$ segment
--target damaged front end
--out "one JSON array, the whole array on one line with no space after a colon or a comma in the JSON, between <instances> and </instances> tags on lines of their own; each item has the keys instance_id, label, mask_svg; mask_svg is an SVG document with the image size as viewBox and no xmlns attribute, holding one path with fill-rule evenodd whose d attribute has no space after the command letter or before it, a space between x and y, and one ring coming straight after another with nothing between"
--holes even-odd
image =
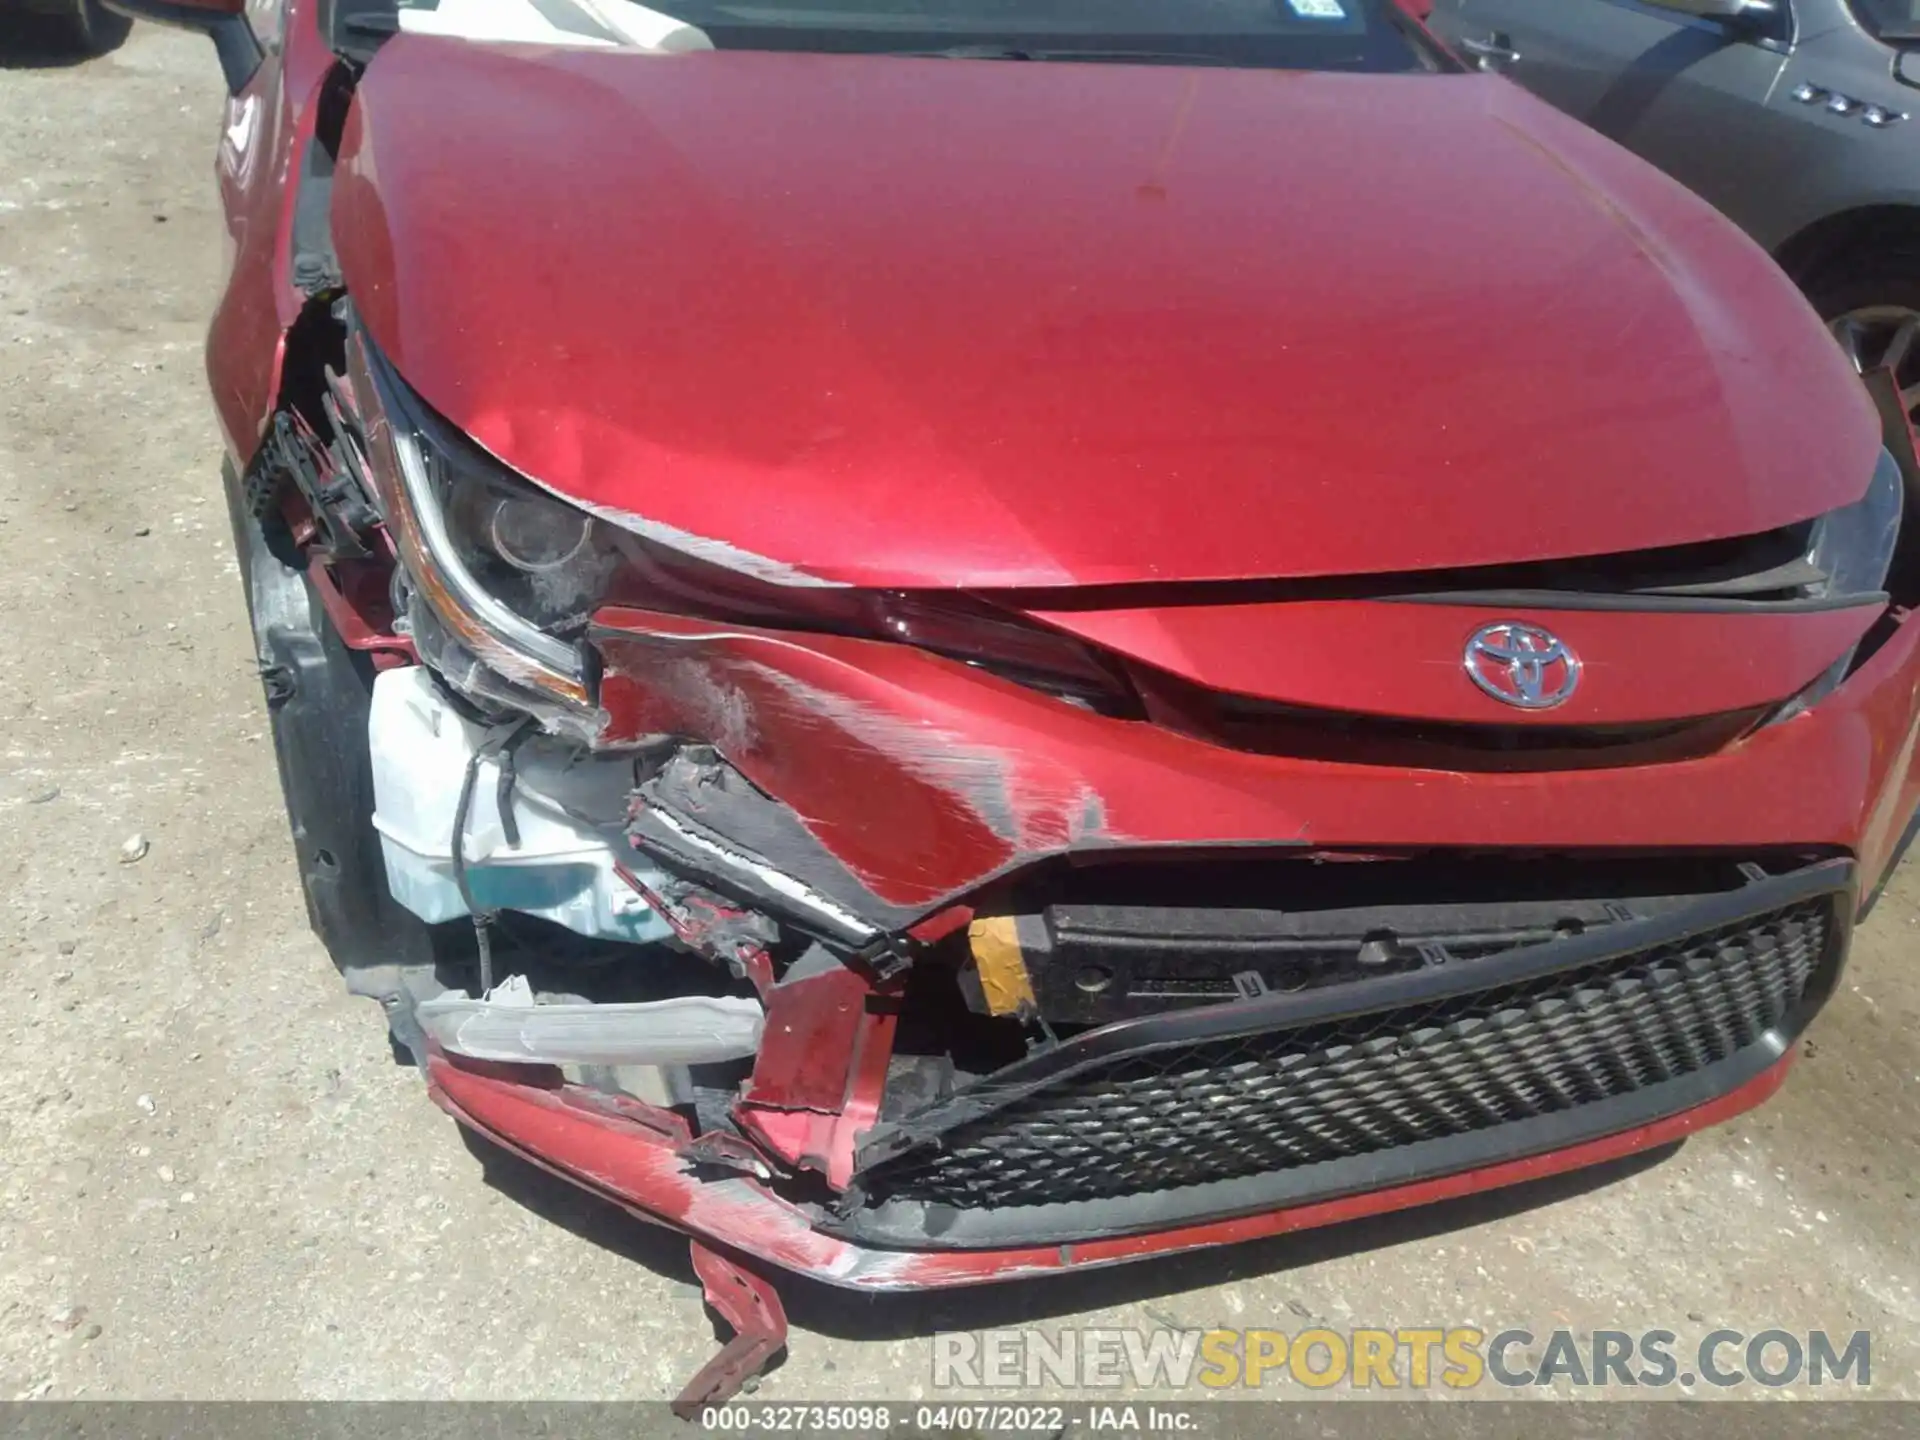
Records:
<instances>
[{"instance_id":1,"label":"damaged front end","mask_svg":"<svg viewBox=\"0 0 1920 1440\"><path fill-rule=\"evenodd\" d=\"M1854 867L1842 845L1761 843L1779 829L1713 811L1727 778L1681 764L1650 769L1676 798L1700 800L1697 843L1662 849L1632 803L1587 817L1598 846L1571 851L1561 798L1625 793L1641 769L1572 763L1550 797L1507 748L1488 756L1443 726L1421 743L1449 748L1447 768L1298 759L1200 712L1192 684L983 598L774 582L571 505L514 474L430 412L335 296L331 348L233 497L281 761L313 919L356 992L375 996L440 1104L470 1128L693 1240L708 1295L742 1334L688 1394L725 1395L780 1343L779 1299L731 1254L862 1289L911 1289L1047 1273L1290 1230L1537 1176L1660 1144L1759 1101L1781 1081L1793 1041L1833 986L1854 908ZM1744 698L1735 717L1632 734L1627 744L1698 758L1765 724ZM1786 700L1867 625L1843 607L1780 684ZM1560 735L1548 759L1614 741L1597 727Z\"/></svg>"},{"instance_id":2,"label":"damaged front end","mask_svg":"<svg viewBox=\"0 0 1920 1440\"><path fill-rule=\"evenodd\" d=\"M1555 853L1535 788L1457 755L1451 782L1499 783L1533 807L1504 851L1444 846L1459 817L1418 803L1446 774L1283 761L1202 733L1166 699L1176 685L1004 605L973 598L784 583L726 568L564 502L505 469L414 396L339 300L337 353L308 404L286 411L237 511L315 924L460 1119L638 1210L715 1242L850 1286L951 1284L1120 1258L1392 1205L1676 1133L1776 1082L1790 1043L1832 986L1852 911L1853 865L1833 848L1742 845ZM1392 776L1412 776L1391 826L1368 792ZM1346 819L1305 817L1330 776L1348 802ZM311 744L324 732L334 768L316 787ZM1352 838L1370 827L1398 843L1368 850Z\"/></svg>"},{"instance_id":3,"label":"damaged front end","mask_svg":"<svg viewBox=\"0 0 1920 1440\"><path fill-rule=\"evenodd\" d=\"M1697 451L1697 485L1552 485L1549 468L1447 424L1453 401L1395 427L1322 403L1295 271L1219 305L1203 246L1161 308L1196 318L1189 348L1115 330L1104 313L1030 327L1039 241L947 266L789 238L825 201L777 225L778 264L743 261L681 170L552 165L550 133L626 153L658 123L539 124L535 107L643 102L711 66L563 85L538 67L598 63L401 39L380 55L397 121L377 166L355 65L328 70L303 150L273 404L229 499L311 922L445 1110L492 1140L690 1239L708 1297L742 1337L687 1393L723 1396L780 1343L780 1301L747 1261L862 1290L909 1290L1053 1273L1281 1233L1515 1182L1658 1146L1761 1101L1836 981L1861 891L1883 877L1913 806L1920 588L1919 468L1903 418L1877 437L1791 408L1771 440L1687 411L1671 373L1600 395L1602 419L1553 402L1517 430L1618 458ZM943 267L1005 312L979 332L994 383L951 384L947 358L978 340L970 313L911 367L873 333L921 323L881 282L940 297ZM570 168L666 208L570 229L557 263L554 178ZM1636 249L1622 269L1673 352L1701 337ZM1530 694L1471 668L1488 634L1536 636ZM769 306L800 261L842 263L855 279ZM1500 316L1421 368L1453 376L1508 327ZM1345 445L1365 431L1372 488L1337 497ZM1203 363L1219 326L1244 324L1233 373ZM946 66L943 84L996 78L1002 67ZM1129 411L1138 425L1106 447L1088 437ZM914 153L874 193L922 182ZM1403 136L1380 126L1377 164L1398 163ZM711 367L719 352L753 356L741 379ZM473 148L442 184L442 141Z\"/></svg>"},{"instance_id":4,"label":"damaged front end","mask_svg":"<svg viewBox=\"0 0 1920 1440\"><path fill-rule=\"evenodd\" d=\"M863 1290L916 1289L1058 1272L1315 1226L1535 1177L1660 1145L1764 1099L1838 976L1860 885L1891 853L1914 735L1910 444L1889 447L1863 499L1823 517L1697 546L1355 579L940 591L841 584L549 488L500 461L418 395L330 271L290 335L281 399L256 460L229 491L310 915L353 990L383 1004L394 1039L461 1123L649 1219L687 1232L710 1300L741 1334L687 1396L723 1396L780 1343L779 1299L743 1258ZM1553 626L1598 679L1550 715L1509 712L1458 668L1464 640L1495 619Z\"/></svg>"}]
</instances>

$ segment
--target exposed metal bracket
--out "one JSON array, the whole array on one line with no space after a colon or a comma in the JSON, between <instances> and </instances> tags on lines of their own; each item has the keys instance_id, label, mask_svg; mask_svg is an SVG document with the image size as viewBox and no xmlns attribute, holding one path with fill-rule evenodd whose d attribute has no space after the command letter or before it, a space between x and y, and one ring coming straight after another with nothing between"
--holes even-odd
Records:
<instances>
[{"instance_id":1,"label":"exposed metal bracket","mask_svg":"<svg viewBox=\"0 0 1920 1440\"><path fill-rule=\"evenodd\" d=\"M692 1261L702 1283L706 1303L732 1327L736 1334L692 1379L671 1406L682 1420L693 1420L703 1406L724 1402L737 1394L746 1382L762 1373L770 1360L787 1345L787 1322L783 1307L771 1283L695 1238L689 1243Z\"/></svg>"}]
</instances>

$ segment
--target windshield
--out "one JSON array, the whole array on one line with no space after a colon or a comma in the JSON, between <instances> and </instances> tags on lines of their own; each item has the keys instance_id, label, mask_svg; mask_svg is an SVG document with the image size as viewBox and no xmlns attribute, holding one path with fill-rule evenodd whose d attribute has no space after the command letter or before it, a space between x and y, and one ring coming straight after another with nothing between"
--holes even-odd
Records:
<instances>
[{"instance_id":1,"label":"windshield","mask_svg":"<svg viewBox=\"0 0 1920 1440\"><path fill-rule=\"evenodd\" d=\"M933 55L963 60L1094 61L1384 72L1455 68L1391 0L651 0L645 7L626 0L533 0L525 25L552 29L556 39L593 44L597 35L614 43L679 25L675 41L666 47ZM358 29L418 29L490 39L541 39L538 28L498 28L512 0L487 3L483 29L468 28L464 15L481 11L467 0L336 0ZM697 45L686 44L687 27L700 38Z\"/></svg>"},{"instance_id":2,"label":"windshield","mask_svg":"<svg viewBox=\"0 0 1920 1440\"><path fill-rule=\"evenodd\" d=\"M1850 0L1864 27L1881 38L1892 40L1920 40L1920 0Z\"/></svg>"}]
</instances>

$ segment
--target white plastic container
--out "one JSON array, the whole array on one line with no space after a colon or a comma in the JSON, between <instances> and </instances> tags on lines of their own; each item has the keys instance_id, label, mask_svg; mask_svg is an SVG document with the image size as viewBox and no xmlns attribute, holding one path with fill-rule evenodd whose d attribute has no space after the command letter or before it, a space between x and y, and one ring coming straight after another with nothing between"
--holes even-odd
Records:
<instances>
[{"instance_id":1,"label":"white plastic container","mask_svg":"<svg viewBox=\"0 0 1920 1440\"><path fill-rule=\"evenodd\" d=\"M462 843L468 882L477 907L538 915L585 936L640 942L666 939L671 929L614 869L622 812L635 780L630 758L590 755L540 732L529 731L517 747L511 804L520 844L509 846L497 806L499 761L491 755L479 764ZM469 913L454 879L452 848L455 815L467 768L486 731L454 710L424 667L383 670L375 678L369 724L375 803L374 825L380 833L390 891L403 906L430 924L456 919ZM651 887L664 877L632 856L627 867Z\"/></svg>"}]
</instances>

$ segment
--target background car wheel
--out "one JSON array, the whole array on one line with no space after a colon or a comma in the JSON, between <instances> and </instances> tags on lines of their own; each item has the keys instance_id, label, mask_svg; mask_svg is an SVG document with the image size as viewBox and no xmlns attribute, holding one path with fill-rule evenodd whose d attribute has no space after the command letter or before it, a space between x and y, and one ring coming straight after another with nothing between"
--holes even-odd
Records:
<instances>
[{"instance_id":1,"label":"background car wheel","mask_svg":"<svg viewBox=\"0 0 1920 1440\"><path fill-rule=\"evenodd\" d=\"M1809 296L1857 370L1890 369L1894 374L1910 417L1920 424L1920 253L1900 253L1877 256L1869 263L1847 267L1843 272L1809 287Z\"/></svg>"},{"instance_id":2,"label":"background car wheel","mask_svg":"<svg viewBox=\"0 0 1920 1440\"><path fill-rule=\"evenodd\" d=\"M97 0L74 0L72 8L55 20L58 38L70 50L89 55L103 55L115 49L128 37L132 23L130 18L107 9Z\"/></svg>"}]
</instances>

